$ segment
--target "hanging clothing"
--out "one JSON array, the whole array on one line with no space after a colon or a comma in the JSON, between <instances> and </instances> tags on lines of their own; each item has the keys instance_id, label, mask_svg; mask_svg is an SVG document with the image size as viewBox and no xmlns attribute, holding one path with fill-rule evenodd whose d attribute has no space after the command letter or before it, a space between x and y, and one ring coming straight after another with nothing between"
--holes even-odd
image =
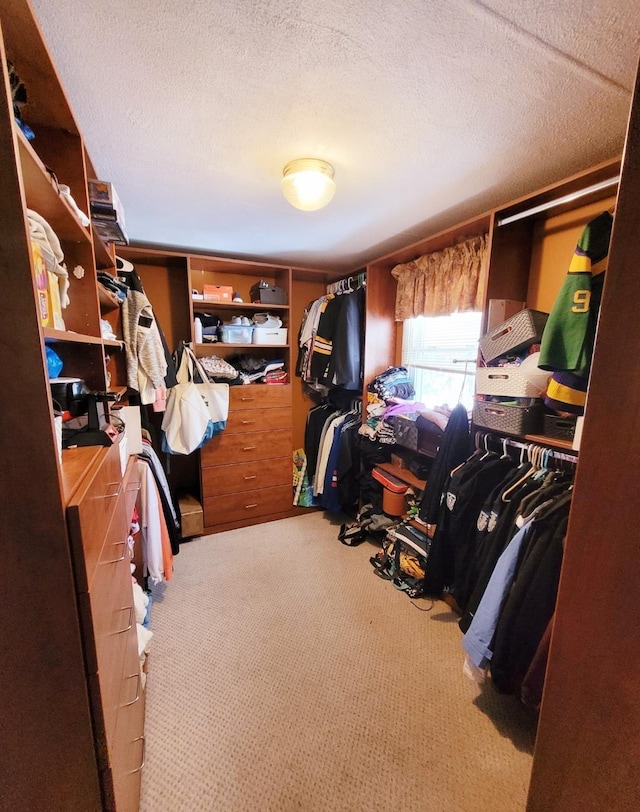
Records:
<instances>
[{"instance_id":1,"label":"hanging clothing","mask_svg":"<svg viewBox=\"0 0 640 812\"><path fill-rule=\"evenodd\" d=\"M482 669L486 668L492 656L492 643L499 616L507 594L513 580L521 546L528 532L533 519L532 517L513 537L501 555L492 574L471 624L463 638L462 645L474 666Z\"/></svg>"},{"instance_id":2,"label":"hanging clothing","mask_svg":"<svg viewBox=\"0 0 640 812\"><path fill-rule=\"evenodd\" d=\"M341 421L336 422L334 433L325 471L321 503L325 510L336 513L342 509L342 503L339 490L338 473L339 461L342 447L345 442L345 438L349 429L360 425L360 412L352 411L344 415Z\"/></svg>"},{"instance_id":3,"label":"hanging clothing","mask_svg":"<svg viewBox=\"0 0 640 812\"><path fill-rule=\"evenodd\" d=\"M138 456L148 462L154 476L160 497L162 509L170 541L171 550L174 556L178 554L181 537L181 516L176 507L176 501L172 493L160 460L148 438L142 438L142 450Z\"/></svg>"},{"instance_id":4,"label":"hanging clothing","mask_svg":"<svg viewBox=\"0 0 640 812\"><path fill-rule=\"evenodd\" d=\"M299 350L295 373L314 389L324 392L334 387L357 391L362 390L362 375L364 336L365 288L360 288L350 293L328 294L307 305L298 336Z\"/></svg>"},{"instance_id":5,"label":"hanging clothing","mask_svg":"<svg viewBox=\"0 0 640 812\"><path fill-rule=\"evenodd\" d=\"M518 517L522 515L525 508L529 512L542 503L565 493L569 485L563 474L553 475L543 479L537 479L532 475L528 475L514 485L508 482L503 490L495 499L501 504L494 507L498 516L495 522L490 524L481 546L476 549L472 572L478 573L474 583L467 580L469 596L465 606L461 607L464 611L459 623L461 630L466 633L472 621L496 565L503 551L524 520L518 521ZM508 494L508 501L504 502L510 487L513 491ZM535 494L535 500L526 501Z\"/></svg>"},{"instance_id":6,"label":"hanging clothing","mask_svg":"<svg viewBox=\"0 0 640 812\"><path fill-rule=\"evenodd\" d=\"M155 411L164 411L166 399L166 389L176 385L175 371L164 336L161 331L155 317L152 306L145 293L140 279L132 264L123 260L119 260L118 271L126 280L129 292L122 305L123 338L125 343L127 366L127 383L130 389L140 393L140 400L143 405L154 404Z\"/></svg>"},{"instance_id":7,"label":"hanging clothing","mask_svg":"<svg viewBox=\"0 0 640 812\"><path fill-rule=\"evenodd\" d=\"M534 520L533 525L536 532L529 540L512 588L500 616L495 634L491 667L492 682L498 690L507 693L519 693L524 679L555 610L568 521L571 493L562 497L542 516Z\"/></svg>"},{"instance_id":8,"label":"hanging clothing","mask_svg":"<svg viewBox=\"0 0 640 812\"><path fill-rule=\"evenodd\" d=\"M453 410L450 416L439 448L436 454L425 490L420 504L419 515L428 525L437 523L444 488L450 472L468 458L472 449L472 442L469 430L469 420L465 406L458 404Z\"/></svg>"},{"instance_id":9,"label":"hanging clothing","mask_svg":"<svg viewBox=\"0 0 640 812\"><path fill-rule=\"evenodd\" d=\"M607 210L587 223L576 246L564 283L555 301L543 334L538 367L554 373L549 383L545 400L546 405L554 410L580 415L584 413L587 388L611 235L613 217Z\"/></svg>"},{"instance_id":10,"label":"hanging clothing","mask_svg":"<svg viewBox=\"0 0 640 812\"><path fill-rule=\"evenodd\" d=\"M155 584L172 577L172 554L166 524L162 510L158 489L150 465L145 464L142 479L140 493L140 529L142 541L143 575L150 578L151 582Z\"/></svg>"},{"instance_id":11,"label":"hanging clothing","mask_svg":"<svg viewBox=\"0 0 640 812\"><path fill-rule=\"evenodd\" d=\"M426 567L424 589L429 594L440 594L446 589L455 595L458 583L464 583L467 569L473 553L473 544L478 515L487 496L513 469L514 463L509 457L500 457L496 454L488 454L467 463L451 475L444 496Z\"/></svg>"}]
</instances>

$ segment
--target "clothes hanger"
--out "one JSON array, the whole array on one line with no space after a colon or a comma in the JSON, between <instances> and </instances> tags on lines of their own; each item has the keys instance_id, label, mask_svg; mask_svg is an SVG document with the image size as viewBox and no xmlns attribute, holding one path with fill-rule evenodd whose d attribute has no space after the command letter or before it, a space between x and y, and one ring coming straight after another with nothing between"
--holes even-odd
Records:
<instances>
[{"instance_id":1,"label":"clothes hanger","mask_svg":"<svg viewBox=\"0 0 640 812\"><path fill-rule=\"evenodd\" d=\"M487 435L483 435L482 432L476 431L474 442L476 447L473 453L461 463L449 472L449 477L453 476L456 473L464 467L465 465L478 457L478 454L482 452L480 445L484 436L486 442Z\"/></svg>"},{"instance_id":2,"label":"clothes hanger","mask_svg":"<svg viewBox=\"0 0 640 812\"><path fill-rule=\"evenodd\" d=\"M522 477L501 494L501 501L507 504L510 500L510 495L538 470L535 466L534 457L535 452L534 449L539 447L535 447L533 443L528 446L528 455L531 466Z\"/></svg>"},{"instance_id":3,"label":"clothes hanger","mask_svg":"<svg viewBox=\"0 0 640 812\"><path fill-rule=\"evenodd\" d=\"M488 441L489 435L487 434L485 435L484 436L484 452L485 452L481 458L480 457L480 461L482 461L489 457L493 452L491 452L488 446Z\"/></svg>"}]
</instances>

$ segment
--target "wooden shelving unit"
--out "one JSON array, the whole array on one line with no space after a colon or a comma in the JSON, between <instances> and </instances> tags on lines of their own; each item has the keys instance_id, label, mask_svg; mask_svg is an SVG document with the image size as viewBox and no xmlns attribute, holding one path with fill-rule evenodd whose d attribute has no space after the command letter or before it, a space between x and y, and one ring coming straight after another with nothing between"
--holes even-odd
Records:
<instances>
[{"instance_id":1,"label":"wooden shelving unit","mask_svg":"<svg viewBox=\"0 0 640 812\"><path fill-rule=\"evenodd\" d=\"M7 652L0 677L3 706L3 740L0 755L3 806L13 809L108 809L114 812L137 809L142 755L144 692L133 698L129 678L139 665L135 625L122 628L123 608L134 610L130 568L123 556L117 569L111 551L114 539L126 539L137 491L132 460L123 477L119 444L63 449L60 460L45 349L52 347L63 363L62 376L82 379L92 391L106 391L109 376L116 391L123 387L116 373L122 360L121 342L101 338L101 306L96 284L96 269L113 267L113 252L80 222L74 209L60 193L58 184L68 186L79 211L88 213L87 165L84 143L45 42L28 0L0 0L0 246L0 271L3 281L4 314L0 321L0 344L6 351L4 371L10 381L20 381L20 398L7 389L0 397L3 418L2 451L8 474L2 510L5 587L3 591L3 648ZM35 303L32 240L27 209L39 214L57 237L68 273L68 298L62 302L65 331L42 325ZM14 121L7 63L10 59L29 93L23 116L36 136L29 142ZM92 560L101 562L89 578L86 564Z\"/></svg>"},{"instance_id":2,"label":"wooden shelving unit","mask_svg":"<svg viewBox=\"0 0 640 812\"><path fill-rule=\"evenodd\" d=\"M427 481L419 479L409 470L401 467L392 463L377 463L375 467L379 468L396 477L408 485L417 490L422 491L426 487Z\"/></svg>"}]
</instances>

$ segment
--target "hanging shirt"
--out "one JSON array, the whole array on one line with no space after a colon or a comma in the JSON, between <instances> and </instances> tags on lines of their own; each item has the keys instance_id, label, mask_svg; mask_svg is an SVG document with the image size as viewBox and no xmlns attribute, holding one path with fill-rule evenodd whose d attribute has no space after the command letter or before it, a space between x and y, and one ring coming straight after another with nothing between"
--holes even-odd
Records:
<instances>
[{"instance_id":1,"label":"hanging shirt","mask_svg":"<svg viewBox=\"0 0 640 812\"><path fill-rule=\"evenodd\" d=\"M603 212L585 226L574 252L566 278L554 304L543 334L538 367L555 372L548 386L545 402L552 410L583 414L596 330L613 219L609 212Z\"/></svg>"}]
</instances>

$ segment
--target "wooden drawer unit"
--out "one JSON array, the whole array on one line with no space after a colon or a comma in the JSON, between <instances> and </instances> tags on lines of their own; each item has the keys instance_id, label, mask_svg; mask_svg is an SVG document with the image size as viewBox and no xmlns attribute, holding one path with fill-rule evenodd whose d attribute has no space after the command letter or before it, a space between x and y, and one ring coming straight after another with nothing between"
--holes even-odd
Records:
<instances>
[{"instance_id":1,"label":"wooden drawer unit","mask_svg":"<svg viewBox=\"0 0 640 812\"><path fill-rule=\"evenodd\" d=\"M282 486L266 488L228 495L204 498L204 516L205 526L234 522L286 511L292 507L292 487L290 483Z\"/></svg>"},{"instance_id":2,"label":"wooden drawer unit","mask_svg":"<svg viewBox=\"0 0 640 812\"><path fill-rule=\"evenodd\" d=\"M86 591L92 578L101 553L101 548L123 486L123 482L120 467L119 444L115 443L100 455L90 471L74 494L67 508L67 516L71 531L72 547L78 584L81 591Z\"/></svg>"},{"instance_id":3,"label":"wooden drawer unit","mask_svg":"<svg viewBox=\"0 0 640 812\"><path fill-rule=\"evenodd\" d=\"M141 774L145 758L144 716L145 708L145 691L140 690L135 701L128 701L121 703L118 715L116 733L116 746L112 761L111 776L116 812L138 812L139 802Z\"/></svg>"},{"instance_id":4,"label":"wooden drawer unit","mask_svg":"<svg viewBox=\"0 0 640 812\"><path fill-rule=\"evenodd\" d=\"M99 738L105 737L108 753L112 751L116 720L123 684L127 648L132 645L137 646L134 605L130 569L130 558L127 540L132 506L130 492L123 488L115 508L115 512L101 548L101 554L91 579L88 593L79 595L80 615L85 643L85 658L88 673L97 675L96 691L92 699L96 721L96 731Z\"/></svg>"},{"instance_id":5,"label":"wooden drawer unit","mask_svg":"<svg viewBox=\"0 0 640 812\"><path fill-rule=\"evenodd\" d=\"M96 748L107 806L119 810L138 809L143 717L143 703L137 646L137 634L128 542L131 516L141 483L139 467L135 457L129 458L124 478L121 474L118 446L114 446L101 452L81 485L76 490L68 507L68 516L78 574L78 605ZM106 502L107 508L99 506L100 501Z\"/></svg>"},{"instance_id":6,"label":"wooden drawer unit","mask_svg":"<svg viewBox=\"0 0 640 812\"><path fill-rule=\"evenodd\" d=\"M224 431L210 440L203 448L201 454L201 463L203 468L214 465L222 465L274 458L291 455L292 433L290 429L272 431L228 434Z\"/></svg>"},{"instance_id":7,"label":"wooden drawer unit","mask_svg":"<svg viewBox=\"0 0 640 812\"><path fill-rule=\"evenodd\" d=\"M202 489L205 497L210 497L247 491L249 489L258 489L288 484L292 483L292 459L288 456L277 459L271 459L253 462L208 467L202 469Z\"/></svg>"},{"instance_id":8,"label":"wooden drawer unit","mask_svg":"<svg viewBox=\"0 0 640 812\"><path fill-rule=\"evenodd\" d=\"M230 411L224 434L232 434L248 432L269 431L291 428L291 409L287 407L280 407L267 409L253 409Z\"/></svg>"},{"instance_id":9,"label":"wooden drawer unit","mask_svg":"<svg viewBox=\"0 0 640 812\"><path fill-rule=\"evenodd\" d=\"M230 411L259 408L261 409L283 407L291 408L292 401L291 384L255 384L246 386L232 386L229 391L230 403Z\"/></svg>"},{"instance_id":10,"label":"wooden drawer unit","mask_svg":"<svg viewBox=\"0 0 640 812\"><path fill-rule=\"evenodd\" d=\"M240 527L243 523L255 523L256 518L266 520L272 515L285 513L292 509L292 418L290 385L251 385L231 387L229 413L225 430L205 445L201 452L201 481L204 521L206 528L233 523Z\"/></svg>"}]
</instances>

